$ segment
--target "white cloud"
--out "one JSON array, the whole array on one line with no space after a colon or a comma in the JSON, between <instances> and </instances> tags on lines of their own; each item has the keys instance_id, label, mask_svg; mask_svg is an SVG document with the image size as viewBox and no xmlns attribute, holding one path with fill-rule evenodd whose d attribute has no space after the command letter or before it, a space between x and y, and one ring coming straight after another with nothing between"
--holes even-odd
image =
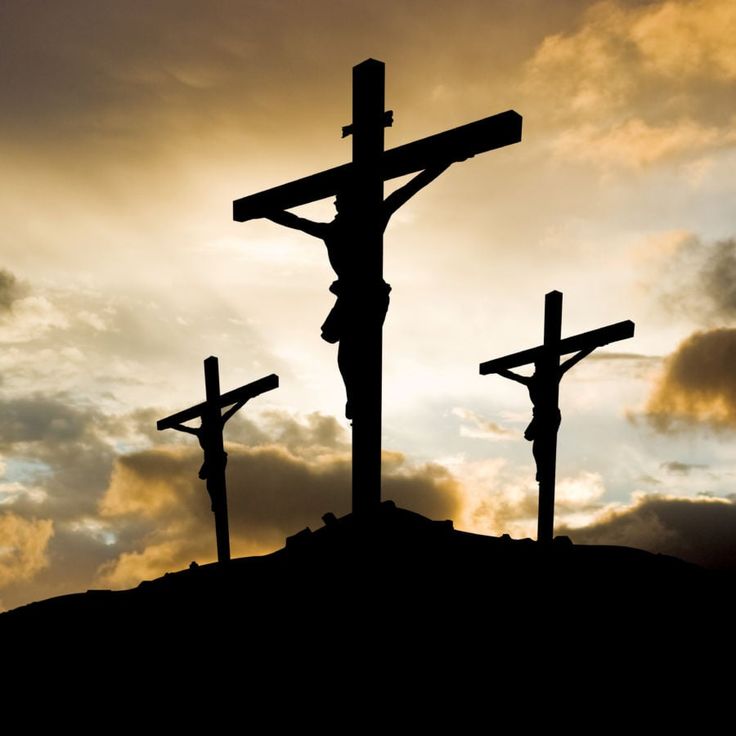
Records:
<instances>
[{"instance_id":1,"label":"white cloud","mask_svg":"<svg viewBox=\"0 0 736 736\"><path fill-rule=\"evenodd\" d=\"M460 418L463 422L460 427L460 436L469 438L490 440L493 441L513 439L519 439L520 433L498 424L490 420L484 418L471 410L459 407L452 409L452 414Z\"/></svg>"}]
</instances>

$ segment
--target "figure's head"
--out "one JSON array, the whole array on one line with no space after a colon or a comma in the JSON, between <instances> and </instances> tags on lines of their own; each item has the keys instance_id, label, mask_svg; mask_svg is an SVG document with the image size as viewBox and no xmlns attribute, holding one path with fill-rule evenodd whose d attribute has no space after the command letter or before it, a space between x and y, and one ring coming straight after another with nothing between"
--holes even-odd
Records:
<instances>
[{"instance_id":1,"label":"figure's head","mask_svg":"<svg viewBox=\"0 0 736 736\"><path fill-rule=\"evenodd\" d=\"M337 193L334 203L337 215L345 215L353 208L352 206L351 199L347 192L343 191Z\"/></svg>"}]
</instances>

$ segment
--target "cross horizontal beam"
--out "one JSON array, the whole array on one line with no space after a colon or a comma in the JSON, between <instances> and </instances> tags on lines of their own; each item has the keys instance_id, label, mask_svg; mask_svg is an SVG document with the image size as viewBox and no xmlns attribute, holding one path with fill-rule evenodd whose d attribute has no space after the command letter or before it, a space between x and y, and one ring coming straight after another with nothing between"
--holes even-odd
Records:
<instances>
[{"instance_id":1,"label":"cross horizontal beam","mask_svg":"<svg viewBox=\"0 0 736 736\"><path fill-rule=\"evenodd\" d=\"M219 397L219 407L223 408L242 401L246 401L265 392L278 388L279 384L279 378L275 373L263 378L225 393ZM170 428L176 425L202 416L207 407L207 402L203 402L162 419L157 422L157 429L162 430Z\"/></svg>"},{"instance_id":2,"label":"cross horizontal beam","mask_svg":"<svg viewBox=\"0 0 736 736\"><path fill-rule=\"evenodd\" d=\"M512 109L505 112L390 149L383 153L381 168L384 181L422 170L441 162L463 160L472 156L519 142L521 138L522 117ZM289 209L334 195L343 188L349 180L353 165L349 163L238 199L233 202L233 220L242 222L264 216L268 212Z\"/></svg>"},{"instance_id":3,"label":"cross horizontal beam","mask_svg":"<svg viewBox=\"0 0 736 736\"><path fill-rule=\"evenodd\" d=\"M559 355L564 355L585 349L601 347L610 343L633 337L636 324L629 320L620 322L563 339L559 342ZM508 369L532 363L543 356L545 349L544 345L542 345L479 364L480 366L480 375L494 374L500 370Z\"/></svg>"}]
</instances>

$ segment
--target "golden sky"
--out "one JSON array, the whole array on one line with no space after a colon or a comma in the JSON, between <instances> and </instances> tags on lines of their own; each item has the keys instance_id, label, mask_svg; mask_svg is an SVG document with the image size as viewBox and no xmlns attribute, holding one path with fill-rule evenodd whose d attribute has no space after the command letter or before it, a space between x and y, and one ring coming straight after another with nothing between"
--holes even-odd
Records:
<instances>
[{"instance_id":1,"label":"golden sky","mask_svg":"<svg viewBox=\"0 0 736 736\"><path fill-rule=\"evenodd\" d=\"M155 420L203 399L202 359L219 355L224 390L276 371L282 387L253 401L227 427L233 553L267 552L326 512L349 509L349 436L334 348L320 340L319 327L330 308L332 274L321 243L265 221L232 223L231 200L349 160L351 139L340 140L341 127L350 122L351 66L371 56L387 64L387 103L396 120L385 136L390 147L511 108L524 115L524 142L456 164L394 216L385 239L385 278L394 287L384 333L384 496L464 529L524 536L535 532L536 490L530 446L521 438L531 410L522 387L478 374L478 362L540 343L545 291L564 291L563 336L629 318L638 324L635 338L594 354L566 376L561 390L557 523L576 540L632 544L712 564L736 564L733 443L736 424L736 244L733 217L736 123L736 6L731 0L483 1L177 1L6 0L0 8L0 127L2 246L0 265L0 600L3 607L90 587L124 586L216 556L207 494L196 477L200 452L189 436L155 432ZM329 220L330 200L302 209L307 216Z\"/></svg>"}]
</instances>

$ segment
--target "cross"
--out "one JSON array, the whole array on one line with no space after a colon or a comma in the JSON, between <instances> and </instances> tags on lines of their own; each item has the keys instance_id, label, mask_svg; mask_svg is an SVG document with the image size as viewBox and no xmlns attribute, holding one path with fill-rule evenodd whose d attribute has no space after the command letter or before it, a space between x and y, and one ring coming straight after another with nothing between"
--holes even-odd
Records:
<instances>
[{"instance_id":1,"label":"cross","mask_svg":"<svg viewBox=\"0 0 736 736\"><path fill-rule=\"evenodd\" d=\"M206 481L206 487L211 499L211 508L215 516L215 522L218 562L230 561L230 548L225 471L228 455L224 452L223 429L227 421L250 399L279 386L279 377L273 374L220 395L219 365L217 357L211 356L204 360L206 398L203 402L157 421L157 430L173 429L197 436L204 455L204 461L199 473L199 478ZM197 428L186 426L184 423L199 418L202 424ZM231 407L223 414L221 410L226 407Z\"/></svg>"},{"instance_id":2,"label":"cross","mask_svg":"<svg viewBox=\"0 0 736 736\"><path fill-rule=\"evenodd\" d=\"M521 115L509 111L388 150L384 151L384 128L393 124L393 112L384 110L385 70L383 62L369 59L353 67L353 121L343 128L343 136L352 135L352 162L233 201L233 218L240 223L263 216L320 237L318 225L286 212L275 218L272 214L337 194L347 213L341 221L347 221L348 243L340 251L340 257L350 261L344 269L350 272L349 297L343 298L334 283L339 304L342 299L344 309L339 315L342 324L349 323L349 335L331 337L323 327L323 337L330 342L341 341L337 360L346 385L353 436L352 451L352 507L357 516L373 510L380 504L382 368L382 326L388 304L388 287L383 280L383 232L386 222L386 208L393 196L396 203L398 191L384 201L383 181L418 172L424 172L402 189L401 203L436 176L451 163L521 141Z\"/></svg>"},{"instance_id":3,"label":"cross","mask_svg":"<svg viewBox=\"0 0 736 736\"><path fill-rule=\"evenodd\" d=\"M537 541L549 542L553 539L557 434L560 422L559 401L559 383L563 374L598 347L632 337L635 327L633 321L627 320L566 338L561 340L562 292L552 291L545 295L544 338L543 345L485 362L480 364L480 375L498 374L527 386L534 406L534 417L525 432L525 438L532 441L539 485L538 530ZM535 372L531 377L519 376L508 369L531 363L535 364ZM577 354L560 365L560 357L571 353Z\"/></svg>"}]
</instances>

